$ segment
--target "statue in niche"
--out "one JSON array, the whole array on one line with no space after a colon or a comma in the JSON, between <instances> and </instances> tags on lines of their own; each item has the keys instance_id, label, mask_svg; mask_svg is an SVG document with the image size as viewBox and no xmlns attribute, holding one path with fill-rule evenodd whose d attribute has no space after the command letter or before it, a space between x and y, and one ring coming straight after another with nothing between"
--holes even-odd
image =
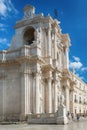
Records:
<instances>
[{"instance_id":1,"label":"statue in niche","mask_svg":"<svg viewBox=\"0 0 87 130\"><path fill-rule=\"evenodd\" d=\"M35 42L36 40L39 44L41 41L41 28L37 28L34 33L35 38Z\"/></svg>"}]
</instances>

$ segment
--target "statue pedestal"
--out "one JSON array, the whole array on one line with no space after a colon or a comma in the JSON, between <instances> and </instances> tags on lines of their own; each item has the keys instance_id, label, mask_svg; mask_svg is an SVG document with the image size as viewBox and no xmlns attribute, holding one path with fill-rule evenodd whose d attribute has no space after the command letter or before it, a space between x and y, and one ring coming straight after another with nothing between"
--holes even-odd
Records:
<instances>
[{"instance_id":1,"label":"statue pedestal","mask_svg":"<svg viewBox=\"0 0 87 130\"><path fill-rule=\"evenodd\" d=\"M68 122L68 120L66 114L66 107L62 105L61 104L58 108L57 115L56 123L59 124L67 124Z\"/></svg>"}]
</instances>

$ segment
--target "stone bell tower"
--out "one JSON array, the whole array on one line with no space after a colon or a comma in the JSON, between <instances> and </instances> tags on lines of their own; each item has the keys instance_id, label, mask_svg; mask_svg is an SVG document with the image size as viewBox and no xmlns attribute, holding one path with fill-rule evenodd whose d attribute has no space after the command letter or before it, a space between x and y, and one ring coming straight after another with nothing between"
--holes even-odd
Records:
<instances>
[{"instance_id":1,"label":"stone bell tower","mask_svg":"<svg viewBox=\"0 0 87 130\"><path fill-rule=\"evenodd\" d=\"M10 49L11 50L19 48L24 45L27 45L33 43L35 40L35 33L36 27L32 24L31 23L33 19L35 16L35 8L33 6L29 5L28 5L24 7L23 12L24 10L24 15L22 20L16 22L16 24L14 28L15 28L15 34L12 39L12 43Z\"/></svg>"}]
</instances>

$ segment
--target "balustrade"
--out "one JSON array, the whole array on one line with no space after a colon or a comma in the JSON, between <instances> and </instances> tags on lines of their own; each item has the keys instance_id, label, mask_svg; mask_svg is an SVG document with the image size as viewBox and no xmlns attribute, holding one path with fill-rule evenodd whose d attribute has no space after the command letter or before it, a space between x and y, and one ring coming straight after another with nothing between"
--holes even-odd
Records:
<instances>
[{"instance_id":1,"label":"balustrade","mask_svg":"<svg viewBox=\"0 0 87 130\"><path fill-rule=\"evenodd\" d=\"M0 60L1 62L5 62L7 60L11 60L15 58L21 57L25 57L28 56L26 57L30 56L30 47L26 46L21 47L20 49L16 50L11 50L5 51L7 50L0 51Z\"/></svg>"}]
</instances>

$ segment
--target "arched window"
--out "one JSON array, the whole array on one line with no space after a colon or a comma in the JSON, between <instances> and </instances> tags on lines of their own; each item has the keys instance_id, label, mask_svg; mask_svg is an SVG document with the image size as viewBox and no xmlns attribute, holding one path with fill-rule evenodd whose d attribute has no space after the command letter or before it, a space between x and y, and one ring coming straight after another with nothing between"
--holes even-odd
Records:
<instances>
[{"instance_id":1,"label":"arched window","mask_svg":"<svg viewBox=\"0 0 87 130\"><path fill-rule=\"evenodd\" d=\"M27 45L31 45L33 42L35 38L34 39L34 35L35 29L32 27L30 27L25 30L23 38L24 38L24 44Z\"/></svg>"}]
</instances>

